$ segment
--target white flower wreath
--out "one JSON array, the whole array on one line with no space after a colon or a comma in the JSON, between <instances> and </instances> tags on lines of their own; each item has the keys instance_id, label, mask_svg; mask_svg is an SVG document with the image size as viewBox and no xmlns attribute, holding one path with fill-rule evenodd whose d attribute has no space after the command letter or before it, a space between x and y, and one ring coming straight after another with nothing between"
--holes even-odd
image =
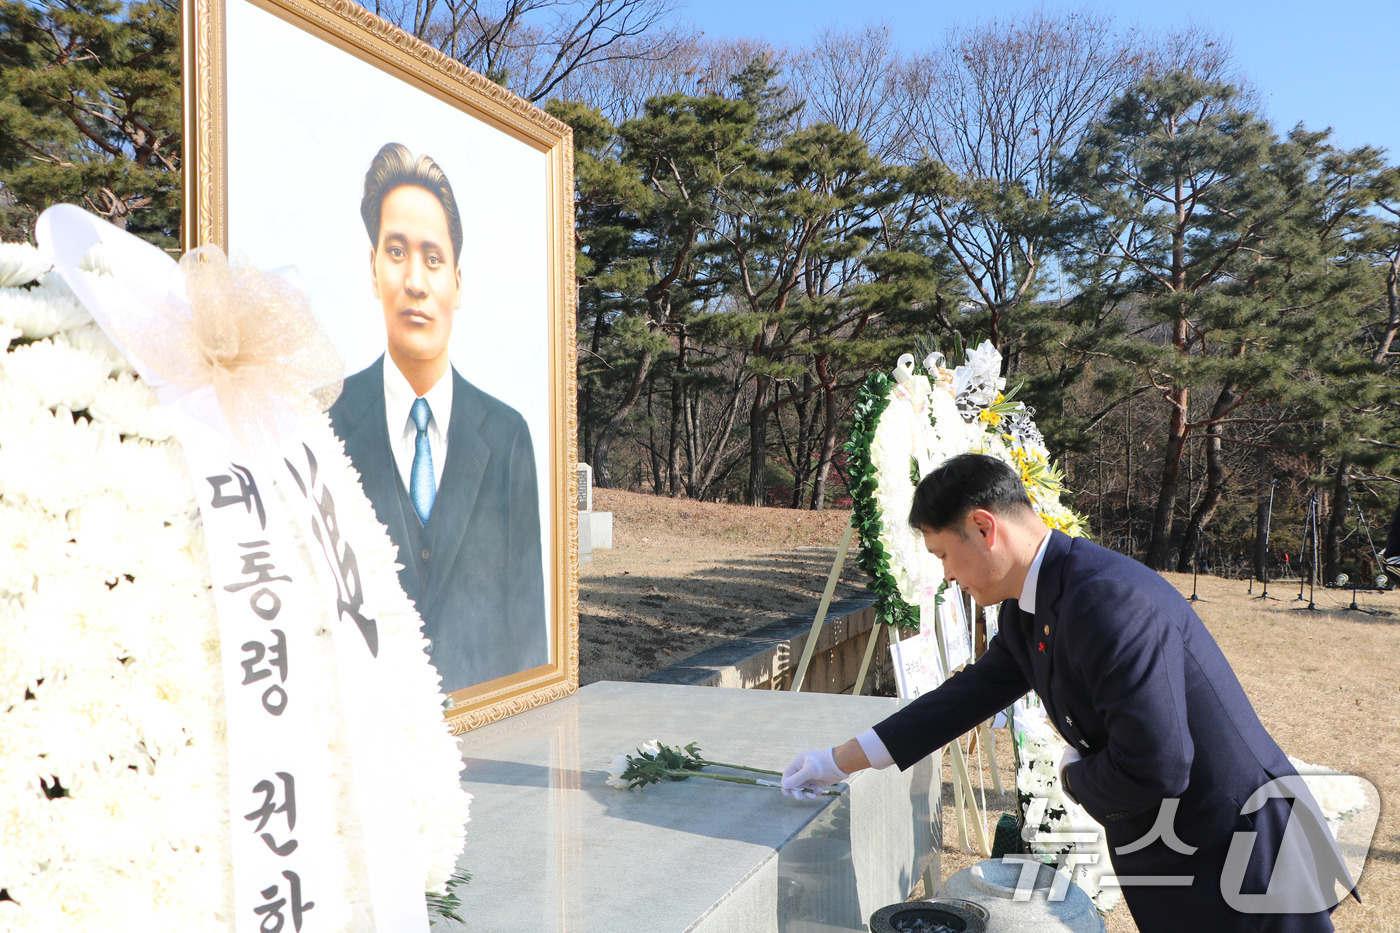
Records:
<instances>
[{"instance_id":1,"label":"white flower wreath","mask_svg":"<svg viewBox=\"0 0 1400 933\"><path fill-rule=\"evenodd\" d=\"M0 709L0 917L0 928L12 931L86 929L230 930L232 921L228 770L218 629L202 527L186 462L153 392L140 382L59 279L50 274L30 285L46 266L29 246L0 246L0 552ZM399 761L427 872L424 891L443 893L462 849L470 797L459 787L460 755L442 717L443 698L422 650L418 616L401 590L378 614L382 642L404 646L392 671L402 705L388 712L409 735L410 760ZM316 901L317 918L330 930L370 929L355 806L344 778L349 751L332 696L317 697L333 768L345 889ZM393 546L365 500L340 503L339 518L370 546L359 564L366 575L388 575L379 589L396 589ZM342 456L321 467L354 479L349 462ZM328 423L308 427L329 434Z\"/></svg>"},{"instance_id":2,"label":"white flower wreath","mask_svg":"<svg viewBox=\"0 0 1400 933\"><path fill-rule=\"evenodd\" d=\"M919 372L911 355L905 353L889 376L877 372L864 386L849 449L852 459L856 525L863 539L859 563L871 576L881 622L912 628L920 617L929 618L944 582L941 564L926 551L921 536L906 524L918 480L947 458L963 453L985 453L1003 459L1019 471L1035 509L1049 525L1076 536L1083 533L1081 519L1059 501L1063 487L1029 409L1002 396L1005 380L999 375L1001 356L988 340L968 354L968 361L952 370L944 368L942 354L929 354Z\"/></svg>"}]
</instances>

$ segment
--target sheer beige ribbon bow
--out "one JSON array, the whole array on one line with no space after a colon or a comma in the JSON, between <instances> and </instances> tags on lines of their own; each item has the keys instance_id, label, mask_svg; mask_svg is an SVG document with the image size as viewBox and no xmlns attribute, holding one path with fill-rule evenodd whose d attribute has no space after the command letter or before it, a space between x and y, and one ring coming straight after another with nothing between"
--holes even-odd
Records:
<instances>
[{"instance_id":1,"label":"sheer beige ribbon bow","mask_svg":"<svg viewBox=\"0 0 1400 933\"><path fill-rule=\"evenodd\" d=\"M203 246L187 253L178 261L190 314L167 304L137 324L130 319L112 320L118 339L164 381L183 388L213 387L220 409L241 444L265 451L276 442L278 399L302 415L321 413L338 398L343 380L343 363L302 292L276 274L265 274L243 261L232 264L218 246Z\"/></svg>"}]
</instances>

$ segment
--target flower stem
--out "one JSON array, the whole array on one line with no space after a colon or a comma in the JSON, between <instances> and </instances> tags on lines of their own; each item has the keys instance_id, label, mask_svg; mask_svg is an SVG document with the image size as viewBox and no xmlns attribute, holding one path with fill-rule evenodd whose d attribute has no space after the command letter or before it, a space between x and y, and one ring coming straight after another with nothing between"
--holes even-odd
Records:
<instances>
[{"instance_id":1,"label":"flower stem","mask_svg":"<svg viewBox=\"0 0 1400 933\"><path fill-rule=\"evenodd\" d=\"M756 768L748 766L718 762L702 759L697 759L701 765L741 770L764 774L775 775L781 775L781 772L772 770Z\"/></svg>"},{"instance_id":2,"label":"flower stem","mask_svg":"<svg viewBox=\"0 0 1400 933\"><path fill-rule=\"evenodd\" d=\"M711 774L700 771L691 771L668 769L661 769L660 773L670 777L682 779L692 777L697 777L726 782L768 787L781 788L780 783L735 776ZM820 795L840 796L842 791L834 790L820 791ZM764 772L776 774L778 772Z\"/></svg>"}]
</instances>

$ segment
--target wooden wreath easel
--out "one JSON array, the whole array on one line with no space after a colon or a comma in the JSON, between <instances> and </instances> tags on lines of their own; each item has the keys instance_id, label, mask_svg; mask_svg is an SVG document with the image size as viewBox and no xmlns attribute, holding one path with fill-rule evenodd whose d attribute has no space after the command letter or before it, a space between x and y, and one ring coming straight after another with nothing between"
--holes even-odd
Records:
<instances>
[{"instance_id":1,"label":"wooden wreath easel","mask_svg":"<svg viewBox=\"0 0 1400 933\"><path fill-rule=\"evenodd\" d=\"M959 738L949 744L954 778L953 786L955 809L961 842L965 850L974 851L974 846L968 832L968 816L970 816L975 838L975 850L984 858L991 858L991 845L983 811L978 806ZM805 643L802 656L788 689L793 692L800 691L806 675L838 581L848 555L855 528L853 520L844 531L811 629ZM990 724L984 721L969 735L976 744L987 751L993 775L994 792L1002 794ZM878 621L870 632L852 695L862 694L878 638ZM935 614L934 624L935 638L943 670L948 671L948 653L941 614ZM898 642L898 629L891 629L890 636Z\"/></svg>"}]
</instances>

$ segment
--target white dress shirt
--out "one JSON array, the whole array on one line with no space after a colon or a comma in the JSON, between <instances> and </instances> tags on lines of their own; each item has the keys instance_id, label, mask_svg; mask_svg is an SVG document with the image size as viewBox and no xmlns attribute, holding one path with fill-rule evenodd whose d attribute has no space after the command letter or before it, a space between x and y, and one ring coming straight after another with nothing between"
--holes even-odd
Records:
<instances>
[{"instance_id":1,"label":"white dress shirt","mask_svg":"<svg viewBox=\"0 0 1400 933\"><path fill-rule=\"evenodd\" d=\"M1030 565L1018 601L1019 608L1027 613L1034 614L1039 575L1042 563L1052 534L1048 530L1041 541Z\"/></svg>"},{"instance_id":2,"label":"white dress shirt","mask_svg":"<svg viewBox=\"0 0 1400 933\"><path fill-rule=\"evenodd\" d=\"M1039 545L1027 572L1018 601L1021 610L1033 614L1040 570L1051 535L1048 530ZM895 763L883 742L873 728L857 736L857 740L873 768L886 768Z\"/></svg>"},{"instance_id":3,"label":"white dress shirt","mask_svg":"<svg viewBox=\"0 0 1400 933\"><path fill-rule=\"evenodd\" d=\"M417 428L411 416L411 409L418 396L390 357L386 353L383 366L386 421L394 459L405 490L411 490L411 475L416 446ZM431 416L427 428L427 432L432 458L435 488L440 488L446 458L449 426L453 399L452 370L449 366L437 383L423 396L429 405Z\"/></svg>"}]
</instances>

